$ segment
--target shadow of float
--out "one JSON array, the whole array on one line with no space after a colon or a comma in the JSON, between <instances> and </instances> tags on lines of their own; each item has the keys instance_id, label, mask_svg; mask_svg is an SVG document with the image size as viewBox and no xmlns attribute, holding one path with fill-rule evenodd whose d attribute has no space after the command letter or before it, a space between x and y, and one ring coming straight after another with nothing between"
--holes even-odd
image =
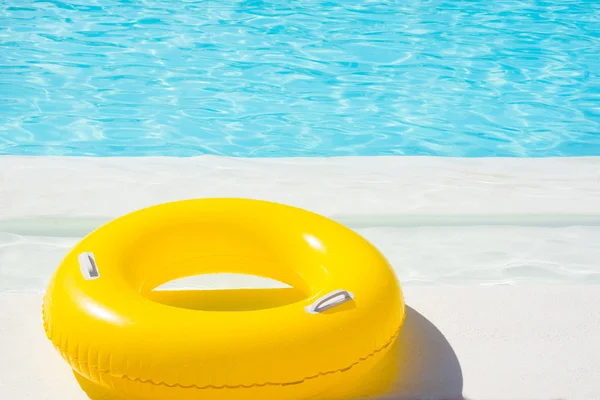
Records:
<instances>
[{"instance_id":1,"label":"shadow of float","mask_svg":"<svg viewBox=\"0 0 600 400\"><path fill-rule=\"evenodd\" d=\"M374 366L370 373L362 378L355 387L344 388L337 393L318 398L325 400L356 399L399 400L419 400L423 399L442 400L462 400L463 380L462 371L457 357L449 342L433 323L411 307L407 307L405 322L397 339L381 362ZM172 306L198 310L225 311L237 311L276 307L295 302L303 298L302 294L293 289L243 289L239 290L206 290L156 291L148 295L148 299ZM76 374L81 386L92 400L124 400L113 396L102 387L96 385Z\"/></svg>"},{"instance_id":2,"label":"shadow of float","mask_svg":"<svg viewBox=\"0 0 600 400\"><path fill-rule=\"evenodd\" d=\"M461 367L457 357L449 342L439 330L425 317L411 307L407 307L405 321L397 340L386 356L371 372L347 398L356 399L369 399L420 400L424 399L441 400L463 400L463 379Z\"/></svg>"}]
</instances>

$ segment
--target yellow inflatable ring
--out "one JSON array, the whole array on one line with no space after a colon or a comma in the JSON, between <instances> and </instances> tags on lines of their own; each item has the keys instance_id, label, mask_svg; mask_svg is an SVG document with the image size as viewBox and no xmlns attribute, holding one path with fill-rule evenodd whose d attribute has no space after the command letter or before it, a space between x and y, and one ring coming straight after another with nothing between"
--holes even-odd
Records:
<instances>
[{"instance_id":1,"label":"yellow inflatable ring","mask_svg":"<svg viewBox=\"0 0 600 400\"><path fill-rule=\"evenodd\" d=\"M48 337L71 366L81 385L92 399L164 400L169 399L303 399L318 396L335 397L330 389L344 387L357 380L384 355L396 338L404 318L405 308L397 278L385 259L375 247L353 231L329 219L301 209L270 202L242 199L200 199L169 203L147 208L121 217L92 232L73 248L53 275L44 300L44 326ZM152 288L180 277L220 272L257 275L279 280L299 290L303 298L290 304L246 311L202 311L168 305L152 300Z\"/></svg>"}]
</instances>

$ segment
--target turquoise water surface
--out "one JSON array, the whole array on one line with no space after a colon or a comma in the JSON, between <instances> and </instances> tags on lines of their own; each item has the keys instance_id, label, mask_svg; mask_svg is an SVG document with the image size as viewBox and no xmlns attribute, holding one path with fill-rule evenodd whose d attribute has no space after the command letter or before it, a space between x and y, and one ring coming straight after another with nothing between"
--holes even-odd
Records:
<instances>
[{"instance_id":1,"label":"turquoise water surface","mask_svg":"<svg viewBox=\"0 0 600 400\"><path fill-rule=\"evenodd\" d=\"M143 156L154 155L186 156L206 154L252 157L374 155L498 156L524 157L600 155L600 1L311 1L115 1L53 1L6 0L0 3L0 154L37 155Z\"/></svg>"}]
</instances>

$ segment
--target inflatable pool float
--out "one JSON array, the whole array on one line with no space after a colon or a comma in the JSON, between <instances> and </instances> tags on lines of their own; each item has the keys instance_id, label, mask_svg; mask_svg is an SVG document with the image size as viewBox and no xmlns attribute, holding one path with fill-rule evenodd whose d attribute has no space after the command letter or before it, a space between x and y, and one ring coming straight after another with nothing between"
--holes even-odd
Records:
<instances>
[{"instance_id":1,"label":"inflatable pool float","mask_svg":"<svg viewBox=\"0 0 600 400\"><path fill-rule=\"evenodd\" d=\"M396 339L405 316L405 307L397 278L385 259L375 247L355 232L325 217L300 209L271 202L243 199L198 199L162 204L137 211L119 218L92 232L73 248L54 273L46 293L43 306L44 326L48 337L70 365L82 387L92 399L164 400L179 399L279 399L334 398L336 391L355 382L381 359ZM223 272L255 275L276 279L291 286L301 294L290 303L236 311L224 310L212 303L207 309L195 309L157 301L152 290L166 282L182 277Z\"/></svg>"}]
</instances>

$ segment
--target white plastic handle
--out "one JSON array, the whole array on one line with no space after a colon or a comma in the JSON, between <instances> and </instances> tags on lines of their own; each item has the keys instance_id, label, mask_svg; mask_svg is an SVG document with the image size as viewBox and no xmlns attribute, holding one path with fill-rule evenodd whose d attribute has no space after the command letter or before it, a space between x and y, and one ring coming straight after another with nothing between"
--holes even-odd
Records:
<instances>
[{"instance_id":1,"label":"white plastic handle","mask_svg":"<svg viewBox=\"0 0 600 400\"><path fill-rule=\"evenodd\" d=\"M322 312L337 306L354 299L354 296L351 292L341 289L332 292L317 299L314 303L309 306L305 307L306 311L311 314L318 314Z\"/></svg>"},{"instance_id":2,"label":"white plastic handle","mask_svg":"<svg viewBox=\"0 0 600 400\"><path fill-rule=\"evenodd\" d=\"M79 255L78 258L81 272L85 280L91 280L99 278L99 271L93 253L89 252L84 252Z\"/></svg>"}]
</instances>

